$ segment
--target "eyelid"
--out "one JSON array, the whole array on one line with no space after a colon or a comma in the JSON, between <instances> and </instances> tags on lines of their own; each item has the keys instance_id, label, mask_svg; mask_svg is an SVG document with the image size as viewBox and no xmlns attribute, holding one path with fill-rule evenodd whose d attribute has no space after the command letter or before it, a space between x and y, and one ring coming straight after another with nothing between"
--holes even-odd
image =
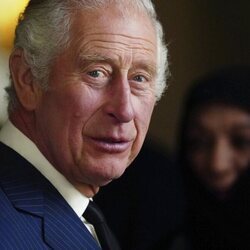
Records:
<instances>
[{"instance_id":1,"label":"eyelid","mask_svg":"<svg viewBox=\"0 0 250 250\"><path fill-rule=\"evenodd\" d=\"M105 60L100 58L96 60L92 59L85 59L81 58L80 63L80 67L81 71L88 71L91 67L92 69L96 68L100 68L111 71L112 69L112 68L109 62Z\"/></svg>"},{"instance_id":2,"label":"eyelid","mask_svg":"<svg viewBox=\"0 0 250 250\"><path fill-rule=\"evenodd\" d=\"M112 68L105 64L98 62L92 62L89 64L85 65L85 67L81 69L81 77L83 82L88 85L94 88L101 88L107 85L112 77ZM96 76L94 72L98 72Z\"/></svg>"},{"instance_id":3,"label":"eyelid","mask_svg":"<svg viewBox=\"0 0 250 250\"><path fill-rule=\"evenodd\" d=\"M87 74L92 77L94 78L98 78L96 77L94 77L91 73L97 72L101 74L102 74L102 76L98 76L99 78L104 76L104 78L106 74L104 74L106 73L102 71L104 70L95 69L93 70L87 71Z\"/></svg>"},{"instance_id":4,"label":"eyelid","mask_svg":"<svg viewBox=\"0 0 250 250\"><path fill-rule=\"evenodd\" d=\"M152 78L152 79L156 77L157 73L156 67L153 65L149 63L148 64L144 63L137 63L135 64L134 64L131 70L131 73L136 72L142 72L142 74L146 74L147 75L151 78Z\"/></svg>"},{"instance_id":5,"label":"eyelid","mask_svg":"<svg viewBox=\"0 0 250 250\"><path fill-rule=\"evenodd\" d=\"M144 70L135 70L129 73L129 77L127 78L132 79L133 79L138 76L140 76L144 78L145 78L145 80L146 82L151 81L153 80L153 76L149 73Z\"/></svg>"},{"instance_id":6,"label":"eyelid","mask_svg":"<svg viewBox=\"0 0 250 250\"><path fill-rule=\"evenodd\" d=\"M93 63L89 65L82 69L84 70L81 71L89 73L87 72L99 71L103 73L104 75L108 75L107 76L112 74L112 70L111 66L107 65L108 64L97 63Z\"/></svg>"},{"instance_id":7,"label":"eyelid","mask_svg":"<svg viewBox=\"0 0 250 250\"><path fill-rule=\"evenodd\" d=\"M86 66L84 67L80 67L83 68L88 67L92 65L104 65L108 68L113 72L113 67L115 70L116 66L113 64L113 60L110 57L97 55L81 55L79 59L81 65ZM138 62L134 64L133 64L131 68L130 67L128 75L135 73L136 71L138 75L143 75L144 77L148 79L152 79L156 78L157 72L155 65L152 63L146 63Z\"/></svg>"}]
</instances>

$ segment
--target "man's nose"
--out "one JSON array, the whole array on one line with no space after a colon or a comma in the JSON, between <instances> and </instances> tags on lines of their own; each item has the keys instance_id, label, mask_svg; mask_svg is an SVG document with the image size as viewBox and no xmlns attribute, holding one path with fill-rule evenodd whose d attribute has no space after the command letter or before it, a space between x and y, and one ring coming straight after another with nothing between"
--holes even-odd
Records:
<instances>
[{"instance_id":1,"label":"man's nose","mask_svg":"<svg viewBox=\"0 0 250 250\"><path fill-rule=\"evenodd\" d=\"M132 95L129 83L130 82L126 79L119 77L120 78L114 80L112 84L110 93L109 98L109 100L107 100L106 111L110 116L115 118L120 122L126 123L129 122L134 119L134 108L132 100Z\"/></svg>"},{"instance_id":2,"label":"man's nose","mask_svg":"<svg viewBox=\"0 0 250 250\"><path fill-rule=\"evenodd\" d=\"M210 171L211 171L215 174L222 174L226 172L229 170L233 163L233 153L231 148L225 140L220 140L215 143L215 144L210 155Z\"/></svg>"}]
</instances>

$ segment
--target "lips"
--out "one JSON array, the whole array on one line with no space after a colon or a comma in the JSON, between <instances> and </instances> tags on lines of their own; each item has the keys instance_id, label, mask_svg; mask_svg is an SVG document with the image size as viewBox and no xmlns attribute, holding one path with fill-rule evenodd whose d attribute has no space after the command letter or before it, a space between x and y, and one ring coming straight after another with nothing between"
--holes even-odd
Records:
<instances>
[{"instance_id":1,"label":"lips","mask_svg":"<svg viewBox=\"0 0 250 250\"><path fill-rule=\"evenodd\" d=\"M215 188L221 191L225 191L230 188L230 187L235 180L235 176L233 174L227 173L225 174L223 174L211 175L209 181L208 179L208 183Z\"/></svg>"},{"instance_id":2,"label":"lips","mask_svg":"<svg viewBox=\"0 0 250 250\"><path fill-rule=\"evenodd\" d=\"M90 140L91 144L98 150L102 152L113 153L121 153L129 149L133 141L133 139L118 138L110 137L100 137L102 138L91 137Z\"/></svg>"}]
</instances>

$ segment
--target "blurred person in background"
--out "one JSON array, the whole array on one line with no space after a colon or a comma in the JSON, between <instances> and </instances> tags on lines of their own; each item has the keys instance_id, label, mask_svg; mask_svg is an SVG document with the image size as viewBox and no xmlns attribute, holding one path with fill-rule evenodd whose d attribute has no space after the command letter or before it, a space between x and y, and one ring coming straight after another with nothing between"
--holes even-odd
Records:
<instances>
[{"instance_id":1,"label":"blurred person in background","mask_svg":"<svg viewBox=\"0 0 250 250\"><path fill-rule=\"evenodd\" d=\"M191 250L250 249L250 173L249 169L250 155L250 68L245 66L236 66L216 71L198 80L188 94L181 122L179 160L184 175L188 207L187 211L186 234Z\"/></svg>"}]
</instances>

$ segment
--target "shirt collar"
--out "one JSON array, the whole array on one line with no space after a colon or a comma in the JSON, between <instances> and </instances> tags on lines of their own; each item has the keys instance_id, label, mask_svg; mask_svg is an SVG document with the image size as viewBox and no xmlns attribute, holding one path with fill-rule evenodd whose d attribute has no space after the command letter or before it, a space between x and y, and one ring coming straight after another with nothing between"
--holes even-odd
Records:
<instances>
[{"instance_id":1,"label":"shirt collar","mask_svg":"<svg viewBox=\"0 0 250 250\"><path fill-rule=\"evenodd\" d=\"M77 190L57 169L50 164L50 163L39 150L35 144L26 136L19 130L8 120L3 126L0 131L0 141L11 148L22 156L28 161L46 178L47 178L63 197L80 218L88 205L89 199Z\"/></svg>"}]
</instances>

